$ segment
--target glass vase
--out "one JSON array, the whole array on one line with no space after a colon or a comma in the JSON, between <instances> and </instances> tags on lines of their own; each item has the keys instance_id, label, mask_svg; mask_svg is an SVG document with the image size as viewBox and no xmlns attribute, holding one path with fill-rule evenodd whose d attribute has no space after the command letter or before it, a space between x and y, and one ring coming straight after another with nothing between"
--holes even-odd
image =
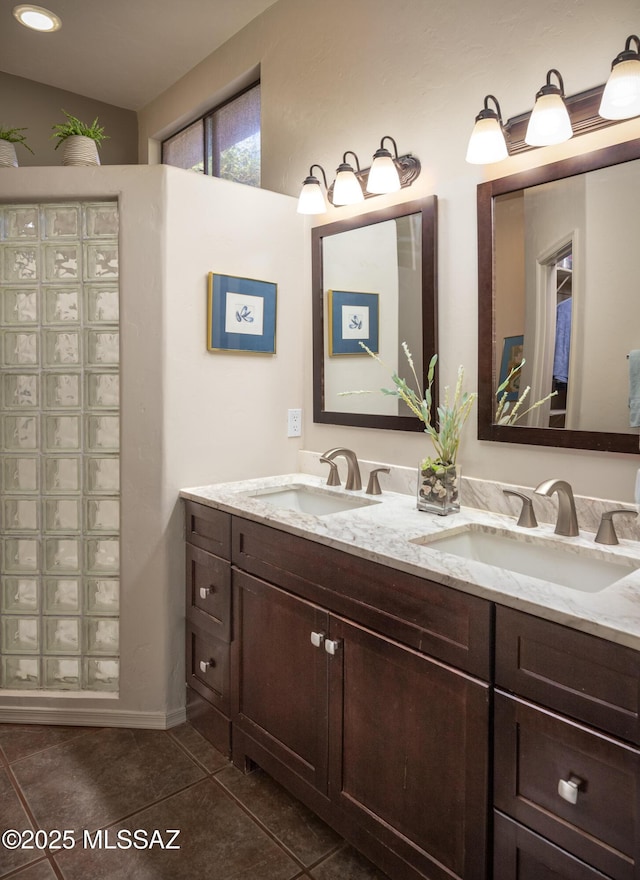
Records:
<instances>
[{"instance_id":1,"label":"glass vase","mask_svg":"<svg viewBox=\"0 0 640 880\"><path fill-rule=\"evenodd\" d=\"M460 478L460 465L447 465L435 463L428 464L420 463L418 470L417 509L443 516L458 512L460 508L459 494Z\"/></svg>"}]
</instances>

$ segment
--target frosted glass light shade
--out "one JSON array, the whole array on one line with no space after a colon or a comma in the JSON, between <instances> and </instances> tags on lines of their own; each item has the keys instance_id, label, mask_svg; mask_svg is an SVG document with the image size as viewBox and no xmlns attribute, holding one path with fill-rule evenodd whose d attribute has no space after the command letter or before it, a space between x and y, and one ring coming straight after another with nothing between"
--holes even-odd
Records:
<instances>
[{"instance_id":1,"label":"frosted glass light shade","mask_svg":"<svg viewBox=\"0 0 640 880\"><path fill-rule=\"evenodd\" d=\"M538 97L530 117L524 141L531 146L544 146L561 143L571 138L573 134L570 118L564 100L560 94L543 94Z\"/></svg>"},{"instance_id":2,"label":"frosted glass light shade","mask_svg":"<svg viewBox=\"0 0 640 880\"><path fill-rule=\"evenodd\" d=\"M41 32L52 32L60 29L62 23L60 18L54 13L47 9L37 6L23 4L14 7L13 12L14 17L22 24L26 27Z\"/></svg>"},{"instance_id":3,"label":"frosted glass light shade","mask_svg":"<svg viewBox=\"0 0 640 880\"><path fill-rule=\"evenodd\" d=\"M327 206L320 184L317 182L305 182L300 193L297 209L297 212L301 214L321 214L327 212Z\"/></svg>"},{"instance_id":4,"label":"frosted glass light shade","mask_svg":"<svg viewBox=\"0 0 640 880\"><path fill-rule=\"evenodd\" d=\"M617 63L613 67L604 91L599 110L599 114L602 118L615 120L631 118L640 114L640 59L632 59Z\"/></svg>"},{"instance_id":5,"label":"frosted glass light shade","mask_svg":"<svg viewBox=\"0 0 640 880\"><path fill-rule=\"evenodd\" d=\"M364 200L364 195L360 184L353 171L342 170L337 173L333 189L333 203L335 206L356 204Z\"/></svg>"},{"instance_id":6,"label":"frosted glass light shade","mask_svg":"<svg viewBox=\"0 0 640 880\"><path fill-rule=\"evenodd\" d=\"M508 152L503 132L498 119L489 117L478 119L475 124L469 142L466 155L466 162L473 164L487 164L500 161L508 157Z\"/></svg>"},{"instance_id":7,"label":"frosted glass light shade","mask_svg":"<svg viewBox=\"0 0 640 880\"><path fill-rule=\"evenodd\" d=\"M401 187L399 175L395 164L391 155L379 156L374 159L368 175L367 186L366 188L368 192L376 194L385 194L399 191Z\"/></svg>"}]
</instances>

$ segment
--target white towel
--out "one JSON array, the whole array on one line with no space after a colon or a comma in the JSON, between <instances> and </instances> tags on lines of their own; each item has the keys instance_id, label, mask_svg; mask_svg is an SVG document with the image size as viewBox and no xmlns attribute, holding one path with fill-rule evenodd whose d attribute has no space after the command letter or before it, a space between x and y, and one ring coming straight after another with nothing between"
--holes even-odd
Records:
<instances>
[{"instance_id":1,"label":"white towel","mask_svg":"<svg viewBox=\"0 0 640 880\"><path fill-rule=\"evenodd\" d=\"M640 350L634 350L629 353L629 393L630 427L640 427Z\"/></svg>"}]
</instances>

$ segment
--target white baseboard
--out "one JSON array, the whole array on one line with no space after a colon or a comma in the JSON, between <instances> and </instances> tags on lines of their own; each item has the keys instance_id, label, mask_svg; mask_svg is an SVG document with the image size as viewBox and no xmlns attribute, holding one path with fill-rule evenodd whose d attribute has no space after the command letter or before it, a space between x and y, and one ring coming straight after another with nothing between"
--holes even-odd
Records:
<instances>
[{"instance_id":1,"label":"white baseboard","mask_svg":"<svg viewBox=\"0 0 640 880\"><path fill-rule=\"evenodd\" d=\"M53 706L42 707L10 706L0 706L0 723L82 726L135 728L142 729L168 729L186 721L186 711L184 707L168 713L156 712L139 712L116 709L109 709L57 708Z\"/></svg>"}]
</instances>

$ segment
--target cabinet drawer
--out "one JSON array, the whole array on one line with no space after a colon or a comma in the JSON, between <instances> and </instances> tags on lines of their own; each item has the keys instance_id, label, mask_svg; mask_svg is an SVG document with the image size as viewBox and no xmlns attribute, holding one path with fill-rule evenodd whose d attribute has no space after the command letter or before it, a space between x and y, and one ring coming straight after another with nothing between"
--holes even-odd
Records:
<instances>
[{"instance_id":1,"label":"cabinet drawer","mask_svg":"<svg viewBox=\"0 0 640 880\"><path fill-rule=\"evenodd\" d=\"M616 880L631 880L636 877L639 863L638 821L640 754L636 749L516 698L497 692L495 698L495 774L494 787L496 807L580 859ZM571 803L572 787L566 783L573 779L578 788ZM565 797L558 792L561 784Z\"/></svg>"},{"instance_id":2,"label":"cabinet drawer","mask_svg":"<svg viewBox=\"0 0 640 880\"><path fill-rule=\"evenodd\" d=\"M186 530L186 540L191 544L223 558L230 559L231 524L231 518L230 514L187 500L185 504Z\"/></svg>"},{"instance_id":3,"label":"cabinet drawer","mask_svg":"<svg viewBox=\"0 0 640 880\"><path fill-rule=\"evenodd\" d=\"M496 812L494 824L494 880L608 880L605 875L570 855L526 828L501 814Z\"/></svg>"},{"instance_id":4,"label":"cabinet drawer","mask_svg":"<svg viewBox=\"0 0 640 880\"><path fill-rule=\"evenodd\" d=\"M356 620L366 627L486 680L490 678L491 662L492 608L487 601L375 562L234 516L232 528L232 560L234 565L342 616Z\"/></svg>"},{"instance_id":5,"label":"cabinet drawer","mask_svg":"<svg viewBox=\"0 0 640 880\"><path fill-rule=\"evenodd\" d=\"M640 653L630 648L510 609L498 606L496 616L496 682L499 686L636 744L640 744Z\"/></svg>"},{"instance_id":6,"label":"cabinet drawer","mask_svg":"<svg viewBox=\"0 0 640 880\"><path fill-rule=\"evenodd\" d=\"M186 662L187 684L201 696L225 714L229 714L229 644L213 637L198 627L187 622L186 635Z\"/></svg>"},{"instance_id":7,"label":"cabinet drawer","mask_svg":"<svg viewBox=\"0 0 640 880\"><path fill-rule=\"evenodd\" d=\"M230 563L196 547L187 544L186 553L186 610L187 618L197 625L207 630L217 637L226 641L230 640L231 625L230 616L231 572Z\"/></svg>"}]
</instances>

